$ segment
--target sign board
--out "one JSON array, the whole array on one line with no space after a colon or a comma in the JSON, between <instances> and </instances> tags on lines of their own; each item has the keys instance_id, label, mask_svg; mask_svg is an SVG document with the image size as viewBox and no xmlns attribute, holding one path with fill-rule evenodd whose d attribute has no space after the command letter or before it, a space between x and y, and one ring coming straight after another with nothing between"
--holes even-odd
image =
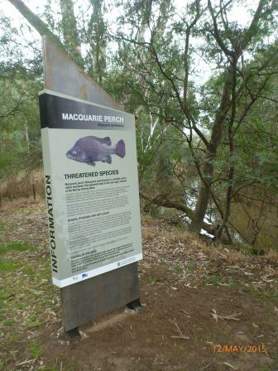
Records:
<instances>
[{"instance_id":1,"label":"sign board","mask_svg":"<svg viewBox=\"0 0 278 371\"><path fill-rule=\"evenodd\" d=\"M137 164L134 116L125 112L48 90L43 90L40 95L40 105L44 167L49 226L50 248L53 283L59 287L64 287L122 267L142 259L142 252Z\"/></svg>"}]
</instances>

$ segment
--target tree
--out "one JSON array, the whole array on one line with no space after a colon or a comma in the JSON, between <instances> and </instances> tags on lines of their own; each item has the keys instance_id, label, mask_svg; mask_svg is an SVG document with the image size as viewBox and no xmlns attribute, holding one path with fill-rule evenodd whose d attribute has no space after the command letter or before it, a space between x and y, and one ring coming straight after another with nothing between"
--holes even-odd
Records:
<instances>
[{"instance_id":1,"label":"tree","mask_svg":"<svg viewBox=\"0 0 278 371\"><path fill-rule=\"evenodd\" d=\"M106 57L107 36L107 28L106 23L103 16L104 6L104 0L91 0L91 6L93 7L93 11L88 24L88 29L86 33L86 37L84 41L90 45L90 52L88 56L89 60L89 68L88 73L100 84L102 84L104 79L107 65L106 63L107 55Z\"/></svg>"},{"instance_id":2,"label":"tree","mask_svg":"<svg viewBox=\"0 0 278 371\"><path fill-rule=\"evenodd\" d=\"M189 0L185 8L178 10L173 3L166 0L147 0L119 1L112 3L123 11L118 20L118 32L108 34L109 24L102 15L107 4L102 0L92 0L88 2L90 9L81 26L72 1L60 0L62 19L61 32L35 14L20 0L9 0L42 35L46 34L69 52L78 63L125 105L126 109L136 113L141 179L155 182L161 189L156 188L156 195L143 195L158 205L175 208L187 214L191 230L198 233L204 228L219 238L224 234L230 241L232 224L230 218L232 201L242 189L250 184L251 178L239 174L247 174L248 158L244 151L248 130L255 127L254 117L263 113L258 109L272 94L271 79L277 72L277 44L273 41L272 32L275 28L275 3L267 0L257 0L249 25L243 25L230 17L237 4L236 0ZM166 177L173 177L180 186L178 199L172 193L162 194L163 181L159 182L157 170L164 168ZM216 71L206 81L197 77L196 71L204 59L208 69ZM216 225L210 225L204 220L209 209L213 210ZM113 58L108 58L109 40L113 40ZM263 124L255 120L260 130L264 131ZM269 165L265 180L273 170ZM190 169L190 180L186 173L186 169ZM261 150L261 159L266 157Z\"/></svg>"},{"instance_id":3,"label":"tree","mask_svg":"<svg viewBox=\"0 0 278 371\"><path fill-rule=\"evenodd\" d=\"M63 43L66 49L81 66L83 62L81 55L81 44L79 34L78 32L76 19L74 11L74 6L72 0L60 0L60 5L62 17L62 21L61 23L63 34Z\"/></svg>"},{"instance_id":4,"label":"tree","mask_svg":"<svg viewBox=\"0 0 278 371\"><path fill-rule=\"evenodd\" d=\"M2 108L0 112L1 128L1 136L7 143L1 146L2 151L1 156L3 175L6 174L7 169L17 169L21 166L38 165L41 159L41 155L39 139L39 133L37 99L38 92L42 89L42 62L40 46L38 51L35 45L30 43L27 45L33 54L33 59L26 60L23 46L24 38L19 35L19 31L11 26L8 18L3 18L1 24L3 29L0 47L3 52L0 62L3 84L8 85L7 92L12 91L1 97ZM80 66L96 77L98 81L102 81L105 73L105 49L101 49L105 43L105 32L104 21L100 19L103 10L98 8L102 1L91 1L92 16L81 29L77 27L79 20L72 0L60 0L61 18L57 17L51 8L51 0L47 2L42 16L37 16L22 0L11 0L10 2L23 16L27 20L26 24L30 31L30 25L42 36L46 35L60 47L66 51ZM86 55L82 56L81 49L81 43L91 46ZM27 147L21 148L25 140ZM21 161L23 153L26 161ZM11 161L15 166L11 167ZM99 69L94 68L99 65Z\"/></svg>"},{"instance_id":5,"label":"tree","mask_svg":"<svg viewBox=\"0 0 278 371\"><path fill-rule=\"evenodd\" d=\"M3 93L0 97L0 128L1 132L0 139L0 178L3 178L27 166L30 168L40 165L41 161L40 148L40 132L38 124L39 116L37 104L37 93L42 87L41 76L42 72L40 55L36 49L36 45L32 45L33 57L26 57L22 45L29 47L19 40L19 35L17 30L12 28L8 19L2 17L0 22L1 26L0 33L1 33L0 52L1 56L0 65L0 88Z\"/></svg>"},{"instance_id":6,"label":"tree","mask_svg":"<svg viewBox=\"0 0 278 371\"><path fill-rule=\"evenodd\" d=\"M82 29L78 29L77 22L77 15L75 14L74 3L70 0L60 0L60 6L62 19L59 27L55 29L49 19L54 20L51 16L51 11L48 6L45 12L47 23L41 17L37 15L21 0L8 0L27 20L41 36L47 36L55 42L60 47L70 54L76 63L96 77L101 80L106 67L105 60L106 28L103 16L103 0L91 0L90 2L92 13L87 22L88 15L86 15ZM90 46L85 56L82 56L81 49L82 43ZM62 31L60 34L60 28Z\"/></svg>"},{"instance_id":7,"label":"tree","mask_svg":"<svg viewBox=\"0 0 278 371\"><path fill-rule=\"evenodd\" d=\"M173 9L168 9L167 14L163 14L160 7L165 2L161 1L142 2L138 1L125 3L126 15L122 21L131 31L129 36L121 31L114 37L123 44L119 54L132 77L143 85L144 91L142 98L148 110L152 110L161 119L175 126L184 137L189 149L199 177L198 196L194 210L188 210L188 215L191 219L191 230L200 233L210 202L213 202L222 220L216 234L221 237L223 229L230 238L227 226L229 218L235 171L235 135L247 118L271 78L276 61L277 50L275 44L264 57L249 69L250 62L259 48L263 50L266 37L274 27L273 6L269 1L260 0L248 27L241 26L235 22L229 21L228 14L235 2L221 0L218 4L196 0L190 3L184 15L177 17ZM199 88L193 81L194 62L198 60L195 54L201 51L208 62L218 68L218 77L214 87L212 100L207 98L207 86ZM218 181L217 165L223 140L227 143L229 156L225 166L226 176L221 181L223 190L226 194L226 200L223 206L214 193ZM146 29L142 31L142 17L138 19L139 9L144 14ZM198 38L206 39L201 48L195 45ZM163 27L159 27L163 18ZM180 209L187 209L181 204ZM121 51L129 50L129 54Z\"/></svg>"}]
</instances>

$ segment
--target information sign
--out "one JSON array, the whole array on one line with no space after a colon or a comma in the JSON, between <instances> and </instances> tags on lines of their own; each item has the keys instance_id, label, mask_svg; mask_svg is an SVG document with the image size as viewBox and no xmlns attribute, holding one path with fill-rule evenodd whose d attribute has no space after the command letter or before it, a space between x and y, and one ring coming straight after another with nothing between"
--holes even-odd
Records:
<instances>
[{"instance_id":1,"label":"information sign","mask_svg":"<svg viewBox=\"0 0 278 371\"><path fill-rule=\"evenodd\" d=\"M48 210L49 238L53 283L59 287L64 287L121 267L142 259L142 249L136 147L134 116L128 113L68 96L44 89L39 96L41 117L43 156L45 176L46 198Z\"/></svg>"}]
</instances>

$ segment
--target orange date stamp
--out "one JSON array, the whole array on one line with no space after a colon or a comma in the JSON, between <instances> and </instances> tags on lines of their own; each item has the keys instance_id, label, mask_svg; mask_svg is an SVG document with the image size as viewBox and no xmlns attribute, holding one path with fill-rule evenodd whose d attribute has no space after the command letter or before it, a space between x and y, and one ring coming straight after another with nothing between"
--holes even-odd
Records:
<instances>
[{"instance_id":1,"label":"orange date stamp","mask_svg":"<svg viewBox=\"0 0 278 371\"><path fill-rule=\"evenodd\" d=\"M263 344L250 344L246 345L228 344L217 344L213 345L213 352L216 353L263 353L268 354L267 348L266 348L265 344L261 343Z\"/></svg>"}]
</instances>

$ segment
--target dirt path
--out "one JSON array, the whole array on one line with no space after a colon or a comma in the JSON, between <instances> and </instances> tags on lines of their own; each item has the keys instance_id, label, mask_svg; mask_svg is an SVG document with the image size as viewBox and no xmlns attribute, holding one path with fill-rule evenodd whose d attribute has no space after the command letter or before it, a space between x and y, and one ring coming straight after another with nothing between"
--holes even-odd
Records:
<instances>
[{"instance_id":1,"label":"dirt path","mask_svg":"<svg viewBox=\"0 0 278 371\"><path fill-rule=\"evenodd\" d=\"M120 311L82 329L80 338L70 338L64 335L61 330L59 293L50 283L49 264L48 260L46 219L43 204L20 201L0 210L0 370L91 370L116 371L181 370L188 371L208 370L212 371L223 370L257 371L278 370L278 324L277 255L273 254L263 257L246 256L219 246L213 247L185 232L145 217L143 230L145 259L140 265L141 295L143 310L136 314Z\"/></svg>"}]
</instances>

